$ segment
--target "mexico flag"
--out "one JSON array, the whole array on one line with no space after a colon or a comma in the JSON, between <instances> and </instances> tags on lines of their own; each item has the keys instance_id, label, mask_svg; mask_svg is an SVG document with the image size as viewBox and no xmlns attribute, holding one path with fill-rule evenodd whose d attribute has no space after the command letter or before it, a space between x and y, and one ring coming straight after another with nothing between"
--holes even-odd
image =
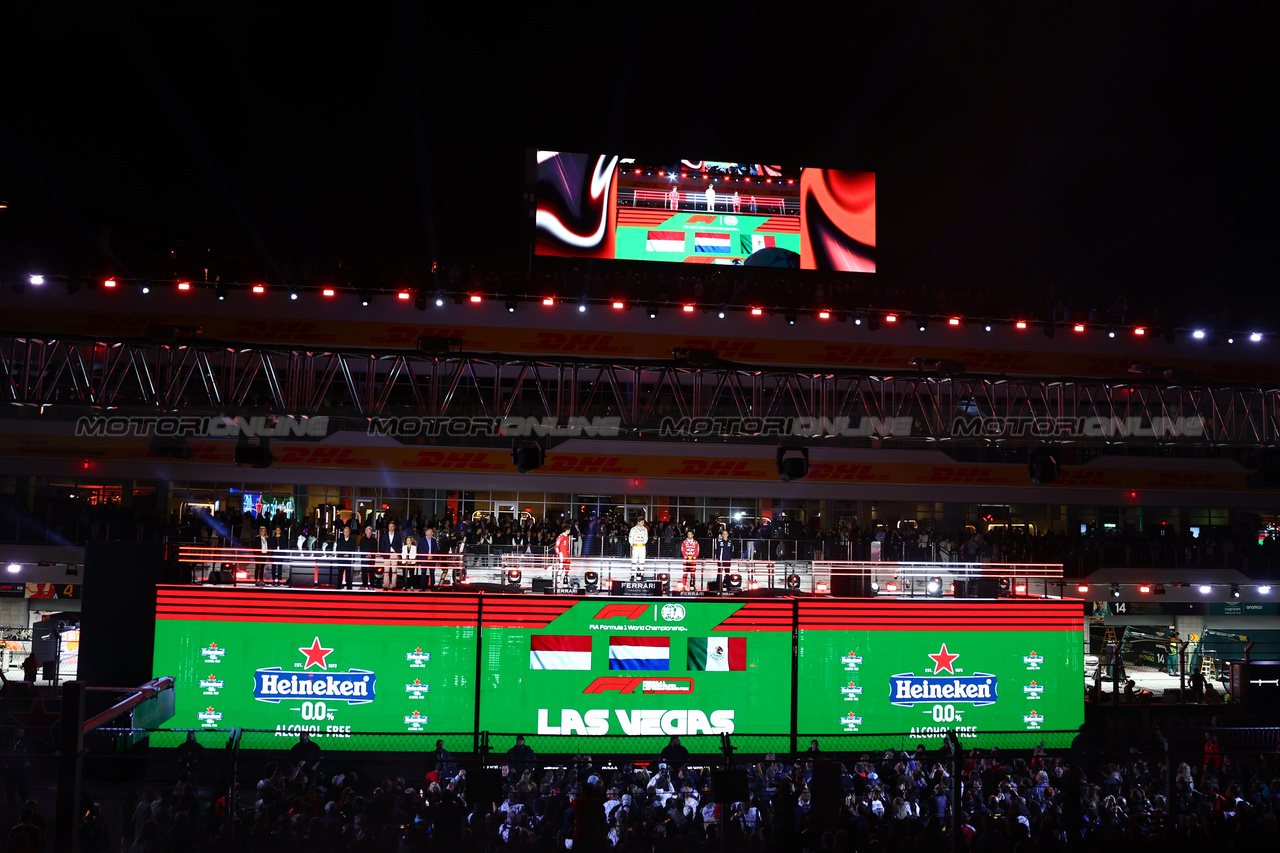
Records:
<instances>
[{"instance_id":1,"label":"mexico flag","mask_svg":"<svg viewBox=\"0 0 1280 853\"><path fill-rule=\"evenodd\" d=\"M688 649L687 668L691 671L744 671L746 667L746 639L737 637L688 638Z\"/></svg>"},{"instance_id":2,"label":"mexico flag","mask_svg":"<svg viewBox=\"0 0 1280 853\"><path fill-rule=\"evenodd\" d=\"M644 637L616 636L610 638L609 655L609 669L614 670L668 671L670 667L670 637Z\"/></svg>"},{"instance_id":3,"label":"mexico flag","mask_svg":"<svg viewBox=\"0 0 1280 853\"><path fill-rule=\"evenodd\" d=\"M534 670L591 670L591 636L581 636L533 635L531 639L530 668Z\"/></svg>"}]
</instances>

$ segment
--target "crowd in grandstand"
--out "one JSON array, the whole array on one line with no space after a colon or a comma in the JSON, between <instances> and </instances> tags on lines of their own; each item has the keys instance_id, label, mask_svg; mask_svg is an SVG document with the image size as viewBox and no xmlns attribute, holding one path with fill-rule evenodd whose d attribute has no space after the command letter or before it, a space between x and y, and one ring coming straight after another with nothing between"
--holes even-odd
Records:
<instances>
[{"instance_id":1,"label":"crowd in grandstand","mask_svg":"<svg viewBox=\"0 0 1280 853\"><path fill-rule=\"evenodd\" d=\"M961 851L1039 851L1149 849L1200 850L1218 843L1237 850L1273 849L1277 842L1276 808L1280 803L1280 753L1275 748L1227 750L1207 730L1203 752L1169 766L1132 748L1121 756L1101 753L1085 733L1068 752L971 750L954 765L947 750L826 755L814 740L806 752L790 758L768 754L743 764L748 789L738 802L718 802L707 757L691 756L675 737L662 754L645 760L600 762L585 754L545 764L522 742L490 762L500 764L500 787L484 793L481 772L439 745L421 761L406 759L403 775L368 780L353 769L352 758L322 757L316 746L300 744L265 767L229 799L224 781L214 785L199 749L178 749L180 773L175 785L131 793L113 817L86 801L81 849L120 849L129 853L180 853L201 849L300 851L625 851L868 851L949 849L954 811L959 808ZM960 800L954 802L953 765L959 768Z\"/></svg>"}]
</instances>

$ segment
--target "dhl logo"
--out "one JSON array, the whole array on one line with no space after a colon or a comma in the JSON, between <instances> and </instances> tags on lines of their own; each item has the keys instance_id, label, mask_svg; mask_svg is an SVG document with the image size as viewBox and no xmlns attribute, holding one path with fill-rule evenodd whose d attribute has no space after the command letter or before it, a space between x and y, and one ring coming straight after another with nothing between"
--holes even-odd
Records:
<instances>
[{"instance_id":1,"label":"dhl logo","mask_svg":"<svg viewBox=\"0 0 1280 853\"><path fill-rule=\"evenodd\" d=\"M869 481L889 481L889 475L884 473L876 473L875 466L868 464L838 463L812 463L808 474L810 479Z\"/></svg>"},{"instance_id":2,"label":"dhl logo","mask_svg":"<svg viewBox=\"0 0 1280 853\"><path fill-rule=\"evenodd\" d=\"M1110 471L1088 471L1063 469L1059 481L1054 485L1073 487L1113 487L1119 484L1113 480Z\"/></svg>"},{"instance_id":3,"label":"dhl logo","mask_svg":"<svg viewBox=\"0 0 1280 853\"><path fill-rule=\"evenodd\" d=\"M1162 489L1199 489L1222 488L1239 488L1239 484L1219 483L1217 474L1190 472L1186 473L1170 472L1160 472L1156 478L1155 488Z\"/></svg>"},{"instance_id":4,"label":"dhl logo","mask_svg":"<svg viewBox=\"0 0 1280 853\"><path fill-rule=\"evenodd\" d=\"M277 464L286 465L310 465L364 467L371 467L373 463L369 457L357 456L352 448L332 448L291 445L280 447Z\"/></svg>"},{"instance_id":5,"label":"dhl logo","mask_svg":"<svg viewBox=\"0 0 1280 853\"><path fill-rule=\"evenodd\" d=\"M757 341L749 340L723 339L704 339L686 338L679 346L695 349L712 349L716 350L718 357L727 360L765 360L777 358L777 352L768 352L757 349Z\"/></svg>"},{"instance_id":6,"label":"dhl logo","mask_svg":"<svg viewBox=\"0 0 1280 853\"><path fill-rule=\"evenodd\" d=\"M917 478L917 482L940 484L958 484L963 485L996 484L1005 482L1007 478L995 476L994 468L988 467L973 467L963 466L957 467L933 466L926 475Z\"/></svg>"},{"instance_id":7,"label":"dhl logo","mask_svg":"<svg viewBox=\"0 0 1280 853\"><path fill-rule=\"evenodd\" d=\"M615 336L608 334L592 334L574 333L544 332L538 332L535 341L523 341L518 344L520 349L543 352L621 354L633 352L633 347L617 345L613 343Z\"/></svg>"},{"instance_id":8,"label":"dhl logo","mask_svg":"<svg viewBox=\"0 0 1280 853\"><path fill-rule=\"evenodd\" d=\"M242 319L234 325L232 334L240 339L259 340L291 340L324 341L333 340L336 336L322 329L320 325L314 322Z\"/></svg>"},{"instance_id":9,"label":"dhl logo","mask_svg":"<svg viewBox=\"0 0 1280 853\"><path fill-rule=\"evenodd\" d=\"M814 360L824 363L850 364L905 367L905 361L896 348L887 346L860 346L827 344L822 354Z\"/></svg>"},{"instance_id":10,"label":"dhl logo","mask_svg":"<svg viewBox=\"0 0 1280 853\"><path fill-rule=\"evenodd\" d=\"M490 461L489 455L485 452L447 451L430 451L424 450L418 452L416 457L400 464L403 468L497 471L504 470L509 467L506 463Z\"/></svg>"},{"instance_id":11,"label":"dhl logo","mask_svg":"<svg viewBox=\"0 0 1280 853\"><path fill-rule=\"evenodd\" d=\"M751 462L746 460L716 460L682 459L679 468L668 469L668 475L682 477L702 477L706 476L729 477L751 479L760 479L766 477L767 473L761 470L753 470Z\"/></svg>"},{"instance_id":12,"label":"dhl logo","mask_svg":"<svg viewBox=\"0 0 1280 853\"><path fill-rule=\"evenodd\" d=\"M621 465L622 457L614 456L594 456L557 453L547 457L546 464L542 470L548 473L598 474L635 474L636 467L625 467Z\"/></svg>"},{"instance_id":13,"label":"dhl logo","mask_svg":"<svg viewBox=\"0 0 1280 853\"><path fill-rule=\"evenodd\" d=\"M433 337L459 339L464 340L464 347L470 343L465 340L468 329L460 327L434 327L402 326L397 325L385 327L385 335L375 335L370 339L374 342L393 347L416 347L418 337Z\"/></svg>"}]
</instances>

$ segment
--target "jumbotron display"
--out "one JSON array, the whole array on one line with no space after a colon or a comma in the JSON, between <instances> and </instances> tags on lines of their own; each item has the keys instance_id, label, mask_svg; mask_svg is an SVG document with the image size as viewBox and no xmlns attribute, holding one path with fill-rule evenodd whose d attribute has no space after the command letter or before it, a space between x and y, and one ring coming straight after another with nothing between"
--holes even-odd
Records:
<instances>
[{"instance_id":1,"label":"jumbotron display","mask_svg":"<svg viewBox=\"0 0 1280 853\"><path fill-rule=\"evenodd\" d=\"M1083 612L1079 602L1052 600L1028 602L955 601L947 604L913 601L804 601L799 601L799 731L813 736L849 733L903 733L922 740L941 739L949 729L964 737L985 732L1027 732L1028 746L1037 742L1039 730L1073 730L1083 723Z\"/></svg>"},{"instance_id":2,"label":"jumbotron display","mask_svg":"<svg viewBox=\"0 0 1280 853\"><path fill-rule=\"evenodd\" d=\"M506 594L364 595L327 591L159 587L154 673L176 677L176 712L169 729L264 729L290 739L307 730L327 748L343 749L357 732L422 735L423 750L434 745L434 737L483 731L509 735L523 732L538 751L564 751L564 738L608 737L615 748L657 752L675 734L696 752L715 752L722 734L749 736L754 749L786 752L792 736L897 735L928 741L954 729L963 737L993 732L1024 733L1030 746L1045 732L1075 730L1083 721L1083 613L1080 602L786 598L610 598ZM387 749L410 749L404 737L384 741Z\"/></svg>"},{"instance_id":3,"label":"jumbotron display","mask_svg":"<svg viewBox=\"0 0 1280 853\"><path fill-rule=\"evenodd\" d=\"M188 587L159 589L154 660L155 671L175 676L176 708L168 727L178 729L271 729L290 738L305 730L327 748L340 749L351 732L465 732L474 729L478 601L477 596L450 596L421 610L401 611L371 597L297 591L217 590Z\"/></svg>"},{"instance_id":4,"label":"jumbotron display","mask_svg":"<svg viewBox=\"0 0 1280 853\"><path fill-rule=\"evenodd\" d=\"M614 155L538 151L534 249L543 255L718 264L751 265L857 272L875 272L876 210L874 173L805 168L789 172L778 166L687 160L663 164L641 163Z\"/></svg>"},{"instance_id":5,"label":"jumbotron display","mask_svg":"<svg viewBox=\"0 0 1280 853\"><path fill-rule=\"evenodd\" d=\"M497 604L486 600L480 700L481 729L545 735L621 735L654 739L650 745L656 752L670 737L748 733L755 735L790 733L789 688L792 670L791 607L789 602L689 599L652 602L620 599L515 599ZM786 739L779 737L774 749L786 749Z\"/></svg>"}]
</instances>

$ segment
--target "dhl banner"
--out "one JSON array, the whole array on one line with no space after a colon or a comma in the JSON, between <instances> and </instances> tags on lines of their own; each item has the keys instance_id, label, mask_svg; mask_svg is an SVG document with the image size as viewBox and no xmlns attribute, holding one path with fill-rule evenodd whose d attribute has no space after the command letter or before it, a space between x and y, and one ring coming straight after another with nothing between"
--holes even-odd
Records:
<instances>
[{"instance_id":1,"label":"dhl banner","mask_svg":"<svg viewBox=\"0 0 1280 853\"><path fill-rule=\"evenodd\" d=\"M771 457L712 456L716 453L732 454L733 446L707 447L688 453L611 453L550 451L537 474L572 477L616 477L658 479L708 479L777 484L776 461ZM377 447L319 443L289 443L277 441L270 446L275 458L272 469L321 467L340 470L438 473L517 474L508 449L381 446ZM887 449L884 462L811 460L806 483L916 486L1028 487L1029 483L1026 465L947 462L894 461L895 452ZM159 459L151 453L149 439L122 439L16 436L0 436L0 457L75 460L90 467L107 462L163 463L168 466L203 465L233 466L234 441L190 440L190 460ZM1229 492L1246 491L1246 471L1200 471L1179 469L1174 461L1167 469L1099 466L1064 466L1053 488Z\"/></svg>"},{"instance_id":2,"label":"dhl banner","mask_svg":"<svg viewBox=\"0 0 1280 853\"><path fill-rule=\"evenodd\" d=\"M785 339L692 333L568 330L456 324L428 324L344 321L319 318L292 318L81 310L13 307L7 314L6 329L38 330L41 335L87 336L100 339L143 338L154 325L201 326L203 339L312 347L365 347L414 350L419 337L441 337L462 340L462 351L522 355L670 360L673 348L715 349L721 359L733 362L877 370L909 371L913 359L962 361L970 374L1126 379L1133 363L1157 358L1162 367L1193 371L1197 379L1250 383L1280 382L1280 363L1229 358L1195 359L1177 357L1168 345L1151 340L1152 354L1036 351L1026 348L1001 350L992 346L941 346L903 341L886 329L875 342L832 341L811 335Z\"/></svg>"}]
</instances>

